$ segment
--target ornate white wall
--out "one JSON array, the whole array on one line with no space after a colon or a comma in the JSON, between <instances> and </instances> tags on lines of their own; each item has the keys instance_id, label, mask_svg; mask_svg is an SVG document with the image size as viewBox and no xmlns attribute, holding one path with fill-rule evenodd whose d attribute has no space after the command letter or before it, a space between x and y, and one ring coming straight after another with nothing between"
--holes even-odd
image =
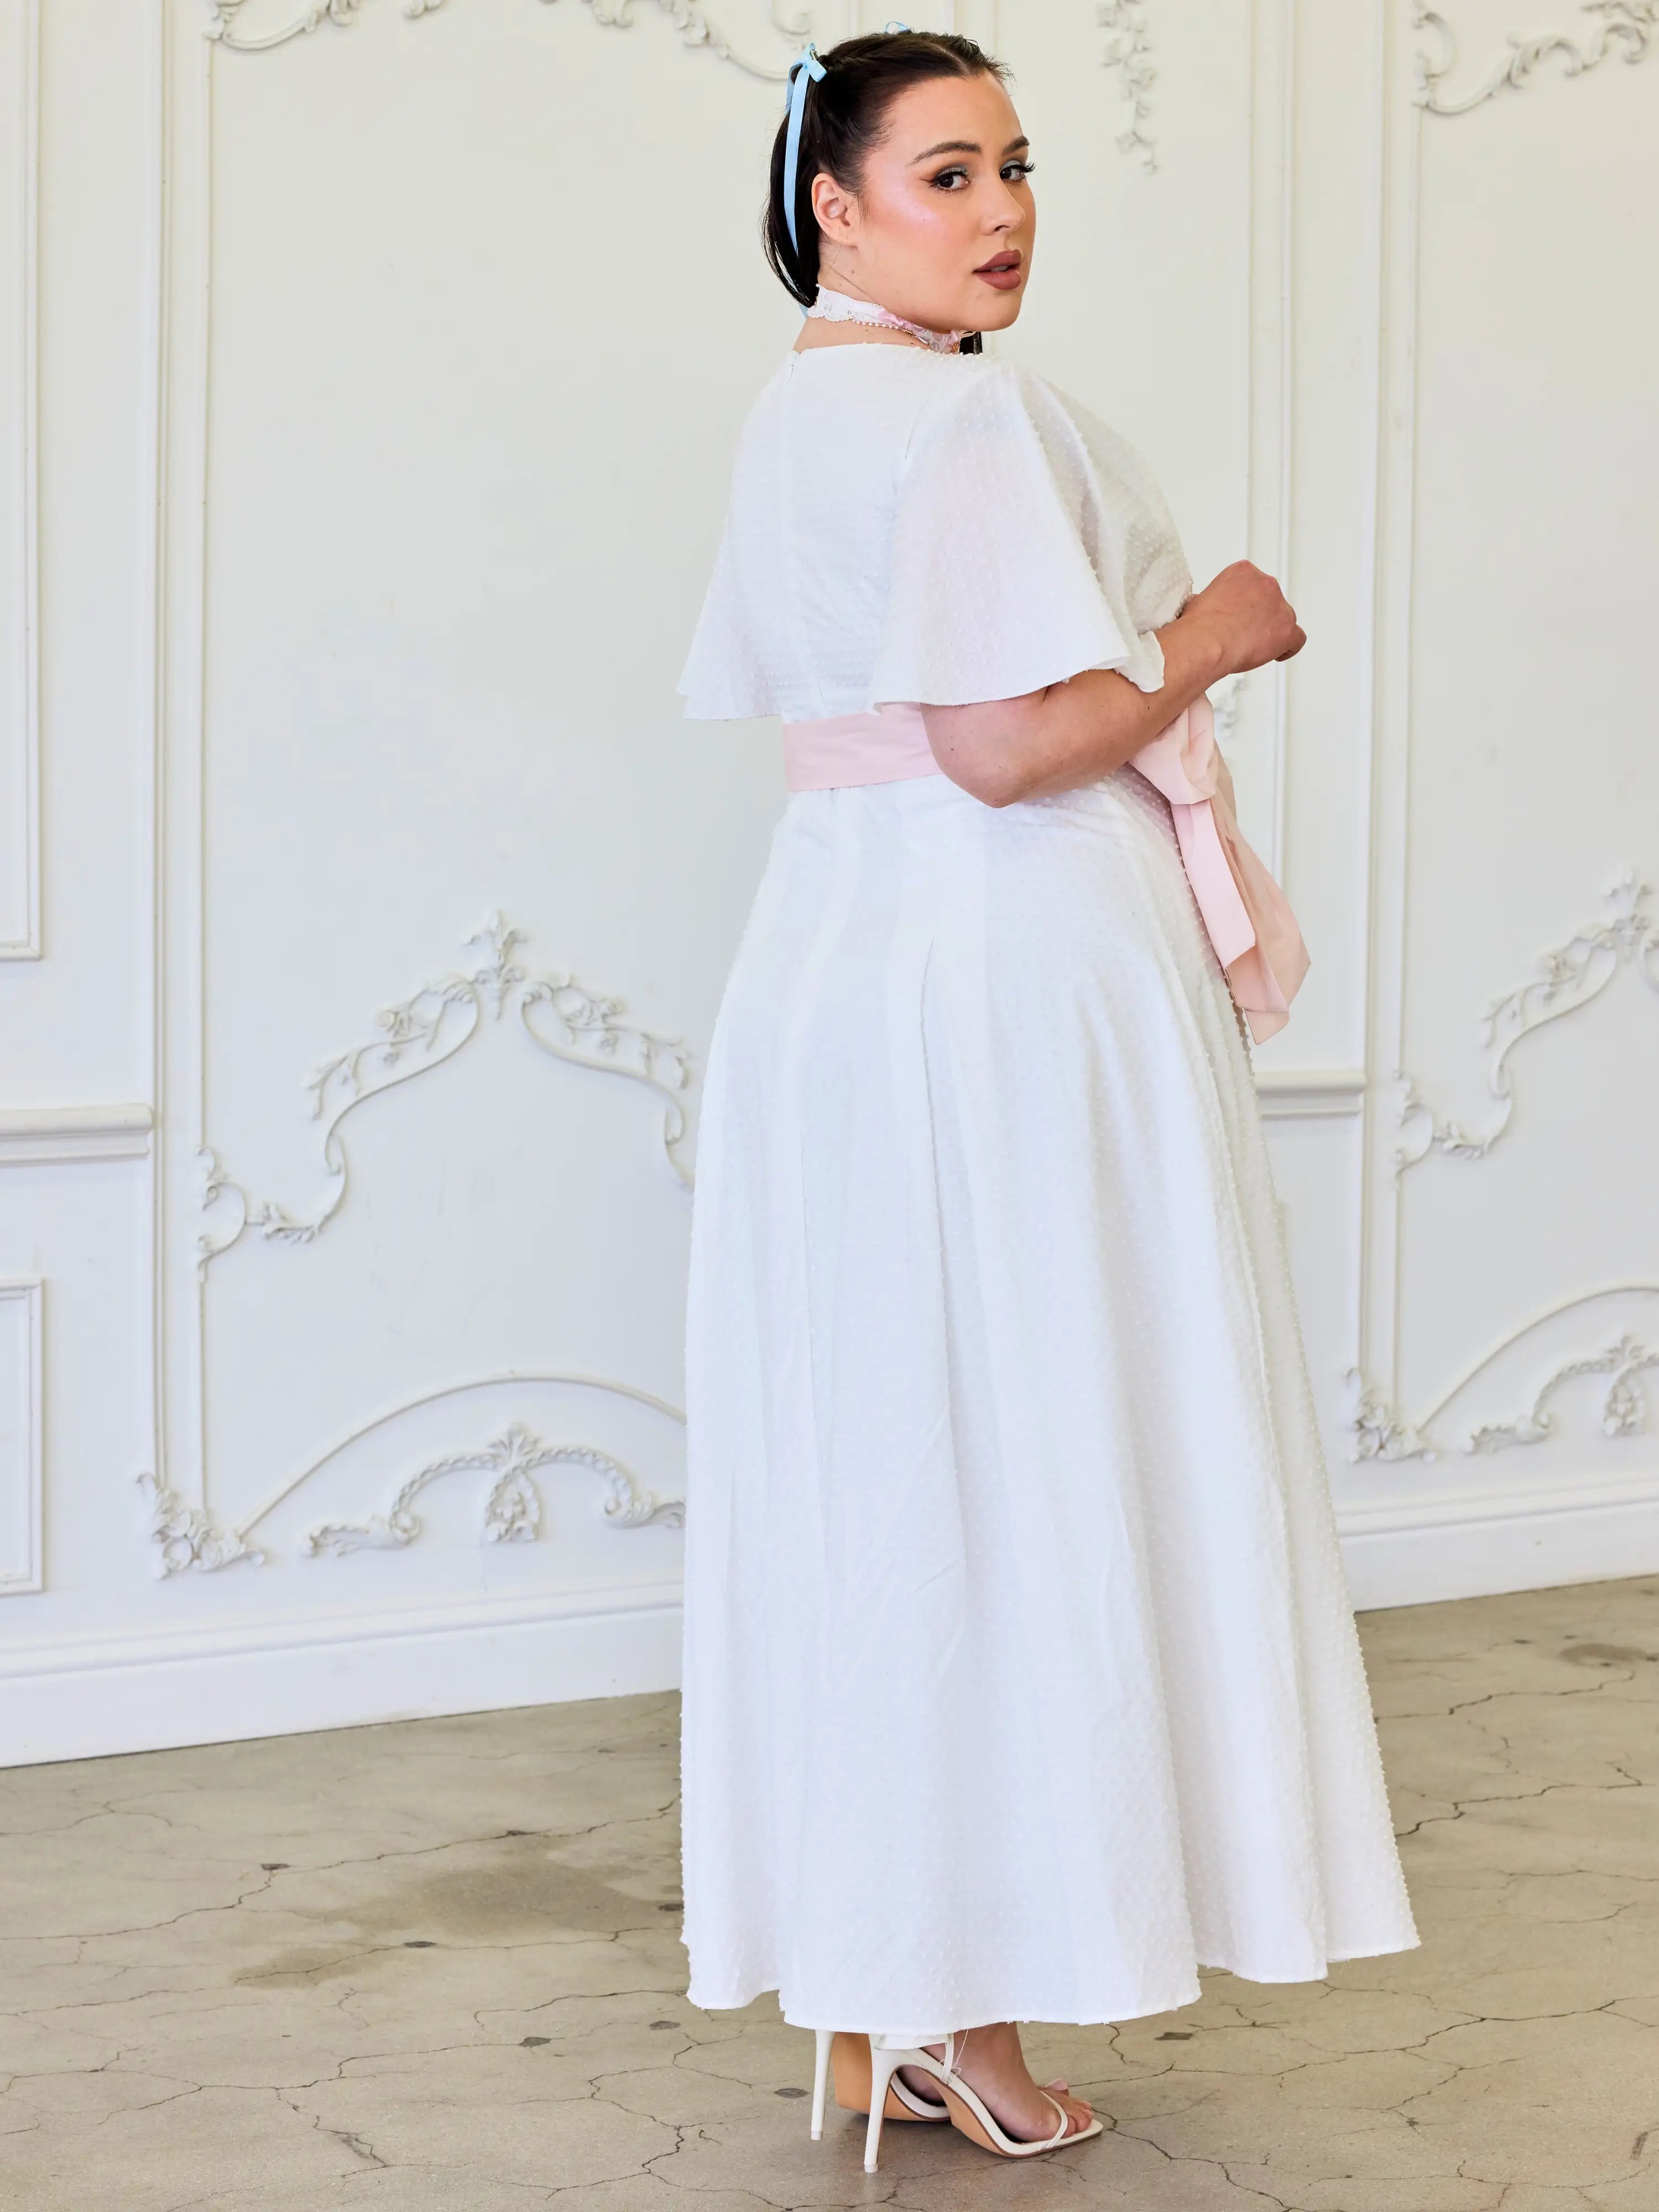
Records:
<instances>
[{"instance_id":1,"label":"ornate white wall","mask_svg":"<svg viewBox=\"0 0 1659 2212\"><path fill-rule=\"evenodd\" d=\"M0 1466L1 1757L31 1759L662 1685L673 1673L682 1467L678 1335L699 1073L720 982L781 797L774 731L682 726L672 688L708 562L736 426L793 325L754 245L763 158L797 27L755 0L0 0ZM1237 686L1224 709L1250 833L1282 870L1316 957L1294 1024L1259 1063L1356 1592L1371 1603L1659 1567L1659 1188L1646 1170L1659 1063L1659 797L1641 648L1659 568L1650 517L1659 439L1650 401L1659 233L1632 218L1659 182L1659 6L1414 0L1002 0L911 9L1000 43L1037 144L1044 228L1038 288L1012 345L1131 433L1156 461L1203 571L1243 550L1285 573L1315 639L1301 662ZM821 44L882 9L802 6Z\"/></svg>"}]
</instances>

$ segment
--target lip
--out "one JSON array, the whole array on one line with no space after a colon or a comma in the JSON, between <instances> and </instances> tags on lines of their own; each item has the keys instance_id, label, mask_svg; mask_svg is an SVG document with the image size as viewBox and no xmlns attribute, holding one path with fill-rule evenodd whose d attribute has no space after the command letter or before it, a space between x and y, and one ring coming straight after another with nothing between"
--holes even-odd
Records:
<instances>
[{"instance_id":1,"label":"lip","mask_svg":"<svg viewBox=\"0 0 1659 2212\"><path fill-rule=\"evenodd\" d=\"M974 274L998 290L1008 291L1018 288L1023 280L1023 255L1016 250L994 256L975 270Z\"/></svg>"}]
</instances>

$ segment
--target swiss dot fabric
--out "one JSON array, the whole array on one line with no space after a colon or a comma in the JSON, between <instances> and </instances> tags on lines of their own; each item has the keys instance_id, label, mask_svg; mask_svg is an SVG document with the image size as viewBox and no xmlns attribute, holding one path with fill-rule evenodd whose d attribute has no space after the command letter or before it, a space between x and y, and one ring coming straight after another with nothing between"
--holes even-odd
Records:
<instances>
[{"instance_id":1,"label":"swiss dot fabric","mask_svg":"<svg viewBox=\"0 0 1659 2212\"><path fill-rule=\"evenodd\" d=\"M1152 632L1176 615L1192 584L1173 525L1144 465L1123 441L1030 372L982 356L939 356L918 349L871 343L790 354L751 411L735 464L726 531L681 685L692 718L781 717L790 722L866 711L884 702L950 704L1019 696L1093 667L1118 669L1146 690L1163 683L1162 654Z\"/></svg>"},{"instance_id":2,"label":"swiss dot fabric","mask_svg":"<svg viewBox=\"0 0 1659 2212\"><path fill-rule=\"evenodd\" d=\"M696 2005L740 2008L771 1989L799 2026L933 2035L995 2020L1120 2021L1191 2002L1201 1962L1272 1983L1414 1943L1332 1515L1247 1048L1181 863L1166 802L1128 768L1083 791L992 810L940 776L793 795L781 820L720 1013L708 1068L690 1280L684 1764L685 1929ZM1023 372L875 347L805 356L810 380L770 386L740 461L732 526L688 680L694 709L799 717L865 709L889 683L921 698L999 696L1113 659L1155 684L1146 629L1171 615L1187 585L1166 514L1133 459ZM967 454L984 471L984 500L956 480Z\"/></svg>"}]
</instances>

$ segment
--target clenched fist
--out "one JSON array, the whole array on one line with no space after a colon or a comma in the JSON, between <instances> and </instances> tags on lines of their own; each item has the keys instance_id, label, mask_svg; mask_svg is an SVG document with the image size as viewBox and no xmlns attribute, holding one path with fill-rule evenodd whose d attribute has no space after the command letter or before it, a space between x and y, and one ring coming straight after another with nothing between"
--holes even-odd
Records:
<instances>
[{"instance_id":1,"label":"clenched fist","mask_svg":"<svg viewBox=\"0 0 1659 2212\"><path fill-rule=\"evenodd\" d=\"M1272 662L1289 659L1302 650L1307 637L1276 580L1247 561L1236 562L1221 571L1211 583L1188 601L1178 620L1200 622L1209 630L1222 657L1222 673L1242 672Z\"/></svg>"}]
</instances>

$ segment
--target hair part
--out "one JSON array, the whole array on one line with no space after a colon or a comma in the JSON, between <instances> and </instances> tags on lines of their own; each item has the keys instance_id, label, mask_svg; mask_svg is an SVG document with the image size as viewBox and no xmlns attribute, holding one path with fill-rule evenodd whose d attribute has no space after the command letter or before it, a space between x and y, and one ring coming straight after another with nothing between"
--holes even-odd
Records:
<instances>
[{"instance_id":1,"label":"hair part","mask_svg":"<svg viewBox=\"0 0 1659 2212\"><path fill-rule=\"evenodd\" d=\"M989 76L1006 84L1009 71L972 40L957 33L905 32L860 35L841 42L820 56L826 75L811 84L806 95L799 155L795 216L798 245L792 245L782 191L788 117L778 128L771 155L769 195L762 227L766 258L781 282L800 306L810 307L817 295L822 236L811 204L812 181L824 173L849 191L860 189L867 155L884 137L888 111L896 98L912 85L932 80Z\"/></svg>"}]
</instances>

